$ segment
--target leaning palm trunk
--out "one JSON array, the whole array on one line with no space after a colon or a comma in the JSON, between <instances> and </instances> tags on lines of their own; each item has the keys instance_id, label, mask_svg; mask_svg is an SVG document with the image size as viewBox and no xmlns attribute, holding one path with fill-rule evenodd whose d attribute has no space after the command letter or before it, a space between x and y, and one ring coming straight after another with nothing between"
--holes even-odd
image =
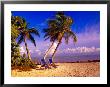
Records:
<instances>
[{"instance_id":1,"label":"leaning palm trunk","mask_svg":"<svg viewBox=\"0 0 110 87\"><path fill-rule=\"evenodd\" d=\"M53 61L55 54L58 48L61 43L62 38L64 34L64 32L63 32L60 37L59 41L56 48L53 53L52 57L52 61Z\"/></svg>"},{"instance_id":2,"label":"leaning palm trunk","mask_svg":"<svg viewBox=\"0 0 110 87\"><path fill-rule=\"evenodd\" d=\"M27 46L26 40L24 39L26 49L27 53L29 59L31 60L30 54Z\"/></svg>"},{"instance_id":3,"label":"leaning palm trunk","mask_svg":"<svg viewBox=\"0 0 110 87\"><path fill-rule=\"evenodd\" d=\"M55 54L61 42L58 42L56 49L55 49L53 54L52 57L52 61L53 61Z\"/></svg>"},{"instance_id":4,"label":"leaning palm trunk","mask_svg":"<svg viewBox=\"0 0 110 87\"><path fill-rule=\"evenodd\" d=\"M43 59L45 60L45 59L47 55L54 43L53 41L50 47L46 52Z\"/></svg>"}]
</instances>

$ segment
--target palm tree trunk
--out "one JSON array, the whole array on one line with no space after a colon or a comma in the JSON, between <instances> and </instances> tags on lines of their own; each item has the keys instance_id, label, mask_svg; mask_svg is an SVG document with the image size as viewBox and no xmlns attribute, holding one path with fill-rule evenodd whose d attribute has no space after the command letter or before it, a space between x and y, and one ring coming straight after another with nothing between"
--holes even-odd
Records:
<instances>
[{"instance_id":1,"label":"palm tree trunk","mask_svg":"<svg viewBox=\"0 0 110 87\"><path fill-rule=\"evenodd\" d=\"M47 55L54 43L53 41L50 47L46 52L43 59L45 60L45 59Z\"/></svg>"},{"instance_id":2,"label":"palm tree trunk","mask_svg":"<svg viewBox=\"0 0 110 87\"><path fill-rule=\"evenodd\" d=\"M26 49L27 53L29 59L31 60L30 54L27 46L26 39L24 39Z\"/></svg>"},{"instance_id":3,"label":"palm tree trunk","mask_svg":"<svg viewBox=\"0 0 110 87\"><path fill-rule=\"evenodd\" d=\"M61 43L62 38L64 34L64 32L61 32L63 33L58 35L61 35L58 43L56 49L55 49L53 54L52 57L52 62L53 60L53 59L58 48Z\"/></svg>"},{"instance_id":4,"label":"palm tree trunk","mask_svg":"<svg viewBox=\"0 0 110 87\"><path fill-rule=\"evenodd\" d=\"M53 60L53 59L58 48L61 42L62 38L61 38L57 45L56 49L55 49L53 54L52 55L52 62Z\"/></svg>"}]
</instances>

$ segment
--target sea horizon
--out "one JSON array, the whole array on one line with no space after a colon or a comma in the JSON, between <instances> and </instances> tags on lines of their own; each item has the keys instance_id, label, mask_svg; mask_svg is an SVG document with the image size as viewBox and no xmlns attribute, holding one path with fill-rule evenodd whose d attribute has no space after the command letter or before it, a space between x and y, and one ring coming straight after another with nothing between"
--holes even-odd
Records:
<instances>
[{"instance_id":1,"label":"sea horizon","mask_svg":"<svg viewBox=\"0 0 110 87\"><path fill-rule=\"evenodd\" d=\"M77 55L65 56L56 56L53 60L55 61L53 62L60 63L65 63L69 62L67 63L71 62L69 63L74 62L79 62L83 61L81 62L86 61L90 61L99 60L100 62L100 55L98 54L92 54L86 55L88 54L84 55L85 54L81 55ZM40 62L43 57L44 56L40 57L42 56L35 56L37 57L32 57L32 60L37 62L40 63ZM46 59L46 62L48 62L48 59L52 57L46 57L45 61Z\"/></svg>"}]
</instances>

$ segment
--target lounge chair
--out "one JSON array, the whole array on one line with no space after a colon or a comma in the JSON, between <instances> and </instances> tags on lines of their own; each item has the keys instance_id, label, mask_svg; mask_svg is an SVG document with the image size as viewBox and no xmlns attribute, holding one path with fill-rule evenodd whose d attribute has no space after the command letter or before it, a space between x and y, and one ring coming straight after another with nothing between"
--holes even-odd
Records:
<instances>
[{"instance_id":1,"label":"lounge chair","mask_svg":"<svg viewBox=\"0 0 110 87\"><path fill-rule=\"evenodd\" d=\"M45 66L46 64L45 60L43 59L41 59L41 67Z\"/></svg>"},{"instance_id":2,"label":"lounge chair","mask_svg":"<svg viewBox=\"0 0 110 87\"><path fill-rule=\"evenodd\" d=\"M46 63L44 59L41 59L41 67L45 67L45 69L50 68Z\"/></svg>"},{"instance_id":3,"label":"lounge chair","mask_svg":"<svg viewBox=\"0 0 110 87\"><path fill-rule=\"evenodd\" d=\"M49 59L49 62L50 64L53 63L52 59Z\"/></svg>"},{"instance_id":4,"label":"lounge chair","mask_svg":"<svg viewBox=\"0 0 110 87\"><path fill-rule=\"evenodd\" d=\"M57 66L53 63L52 59L49 59L49 62L50 66L54 67L55 69L56 67Z\"/></svg>"}]
</instances>

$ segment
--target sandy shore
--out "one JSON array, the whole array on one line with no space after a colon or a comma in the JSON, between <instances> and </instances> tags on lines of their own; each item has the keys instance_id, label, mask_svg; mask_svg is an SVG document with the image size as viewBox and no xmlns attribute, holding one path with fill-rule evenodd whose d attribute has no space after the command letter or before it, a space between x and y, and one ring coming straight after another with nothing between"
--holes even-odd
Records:
<instances>
[{"instance_id":1,"label":"sandy shore","mask_svg":"<svg viewBox=\"0 0 110 87\"><path fill-rule=\"evenodd\" d=\"M57 67L58 68L44 69L40 69L39 67L35 69L29 70L31 71L26 71L12 70L11 73L13 77L99 77L100 75L100 62L92 62L90 63L56 63Z\"/></svg>"}]
</instances>

